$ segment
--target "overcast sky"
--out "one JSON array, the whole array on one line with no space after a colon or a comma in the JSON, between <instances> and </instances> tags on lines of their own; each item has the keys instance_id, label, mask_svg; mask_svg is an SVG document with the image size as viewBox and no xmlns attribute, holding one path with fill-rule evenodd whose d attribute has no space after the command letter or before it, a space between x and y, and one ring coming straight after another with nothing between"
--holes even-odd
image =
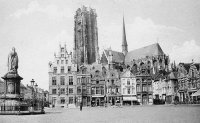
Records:
<instances>
[{"instance_id":1,"label":"overcast sky","mask_svg":"<svg viewBox=\"0 0 200 123\"><path fill-rule=\"evenodd\" d=\"M60 42L62 44L66 42L68 51L72 51L74 36L73 27L74 29L74 15L76 10L83 5L96 9L97 15L98 35L100 51L104 48L110 47L114 50L121 51L122 33L122 24L123 12L124 14L128 46L129 51L158 42L161 46L164 52L170 56L171 61L176 60L176 63L183 62L191 62L193 58L195 62L200 62L200 1L198 0L39 0L0 0L0 76L3 76L7 71L7 56L13 46L15 47L19 57L19 74L25 79L21 81L24 84L30 84L30 81L33 77L40 87L48 90L48 62L53 60L55 51L57 53Z\"/></svg>"}]
</instances>

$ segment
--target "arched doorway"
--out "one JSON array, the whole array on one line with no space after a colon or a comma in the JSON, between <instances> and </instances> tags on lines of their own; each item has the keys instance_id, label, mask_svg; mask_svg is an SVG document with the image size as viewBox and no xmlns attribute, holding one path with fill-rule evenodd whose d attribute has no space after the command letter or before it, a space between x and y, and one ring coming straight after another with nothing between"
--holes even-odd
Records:
<instances>
[{"instance_id":1,"label":"arched doorway","mask_svg":"<svg viewBox=\"0 0 200 123\"><path fill-rule=\"evenodd\" d=\"M96 100L96 106L100 106L100 99L98 97Z\"/></svg>"}]
</instances>

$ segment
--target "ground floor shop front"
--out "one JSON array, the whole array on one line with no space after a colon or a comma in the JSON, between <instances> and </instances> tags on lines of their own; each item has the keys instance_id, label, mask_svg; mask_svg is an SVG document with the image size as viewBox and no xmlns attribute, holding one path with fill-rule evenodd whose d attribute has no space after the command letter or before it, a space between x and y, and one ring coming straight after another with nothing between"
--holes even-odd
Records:
<instances>
[{"instance_id":1,"label":"ground floor shop front","mask_svg":"<svg viewBox=\"0 0 200 123\"><path fill-rule=\"evenodd\" d=\"M173 104L175 100L175 96L173 95L167 95L165 100L166 104Z\"/></svg>"},{"instance_id":2,"label":"ground floor shop front","mask_svg":"<svg viewBox=\"0 0 200 123\"><path fill-rule=\"evenodd\" d=\"M153 103L153 98L152 94L144 93L138 93L137 95L137 99L140 105L152 105Z\"/></svg>"},{"instance_id":3,"label":"ground floor shop front","mask_svg":"<svg viewBox=\"0 0 200 123\"><path fill-rule=\"evenodd\" d=\"M50 95L50 106L53 107L66 107L64 108L71 107L76 107L76 96L74 95L67 96L63 95L59 96L55 95Z\"/></svg>"},{"instance_id":4,"label":"ground floor shop front","mask_svg":"<svg viewBox=\"0 0 200 123\"><path fill-rule=\"evenodd\" d=\"M91 105L92 107L99 106L104 106L105 104L105 96L92 96L91 101Z\"/></svg>"},{"instance_id":5,"label":"ground floor shop front","mask_svg":"<svg viewBox=\"0 0 200 123\"><path fill-rule=\"evenodd\" d=\"M84 107L89 106L95 107L100 106L111 106L128 105L138 105L138 104L142 105L153 104L153 101L152 94L140 93L141 94L133 95L93 95L87 96L77 95L64 97L58 96L52 97L52 98L51 102L52 106L57 107L57 106L62 107L79 107L81 103L81 101Z\"/></svg>"},{"instance_id":6,"label":"ground floor shop front","mask_svg":"<svg viewBox=\"0 0 200 123\"><path fill-rule=\"evenodd\" d=\"M89 106L94 106L92 107L99 106L105 106L106 98L107 97L103 95L87 96L77 95L75 96L52 96L50 102L51 100L51 107L63 107L68 108L79 107L81 103L81 101L84 107ZM116 99L115 101L117 101Z\"/></svg>"},{"instance_id":7,"label":"ground floor shop front","mask_svg":"<svg viewBox=\"0 0 200 123\"><path fill-rule=\"evenodd\" d=\"M77 96L76 99L76 103L75 101L76 105L76 106L80 106L80 105L82 101L83 107L90 106L91 106L91 96Z\"/></svg>"},{"instance_id":8,"label":"ground floor shop front","mask_svg":"<svg viewBox=\"0 0 200 123\"><path fill-rule=\"evenodd\" d=\"M105 102L107 103L107 106L114 106L114 105L118 106L122 104L122 96L120 95L107 95L106 98Z\"/></svg>"},{"instance_id":9,"label":"ground floor shop front","mask_svg":"<svg viewBox=\"0 0 200 123\"><path fill-rule=\"evenodd\" d=\"M138 105L139 104L137 99L136 95L123 95L123 96L122 100L123 98L122 103L124 105Z\"/></svg>"},{"instance_id":10,"label":"ground floor shop front","mask_svg":"<svg viewBox=\"0 0 200 123\"><path fill-rule=\"evenodd\" d=\"M180 103L182 103L186 102L187 98L187 93L184 91L179 91L178 94L179 99L178 99Z\"/></svg>"}]
</instances>

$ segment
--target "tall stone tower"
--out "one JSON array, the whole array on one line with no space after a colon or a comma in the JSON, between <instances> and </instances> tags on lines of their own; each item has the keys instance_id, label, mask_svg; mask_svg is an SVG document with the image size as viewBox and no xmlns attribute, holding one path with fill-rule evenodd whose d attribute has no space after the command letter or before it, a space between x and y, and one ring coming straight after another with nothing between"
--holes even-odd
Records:
<instances>
[{"instance_id":1,"label":"tall stone tower","mask_svg":"<svg viewBox=\"0 0 200 123\"><path fill-rule=\"evenodd\" d=\"M128 52L128 47L126 37L125 25L124 18L123 16L123 24L122 37L122 52L126 57L126 55Z\"/></svg>"},{"instance_id":2,"label":"tall stone tower","mask_svg":"<svg viewBox=\"0 0 200 123\"><path fill-rule=\"evenodd\" d=\"M98 40L98 36L97 19L96 21L97 15L95 10L90 8L88 9L87 7L83 6L83 7L78 9L74 17L74 47L73 56L74 62L80 65L84 63L87 64L91 64L95 62L99 62L99 53Z\"/></svg>"}]
</instances>

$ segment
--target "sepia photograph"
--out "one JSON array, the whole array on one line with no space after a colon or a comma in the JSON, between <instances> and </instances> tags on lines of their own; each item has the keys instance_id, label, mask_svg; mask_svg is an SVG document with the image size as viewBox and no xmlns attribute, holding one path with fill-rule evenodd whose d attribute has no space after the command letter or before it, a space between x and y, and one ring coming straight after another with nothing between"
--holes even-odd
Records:
<instances>
[{"instance_id":1,"label":"sepia photograph","mask_svg":"<svg viewBox=\"0 0 200 123\"><path fill-rule=\"evenodd\" d=\"M0 0L0 123L200 123L200 13L200 0Z\"/></svg>"}]
</instances>

